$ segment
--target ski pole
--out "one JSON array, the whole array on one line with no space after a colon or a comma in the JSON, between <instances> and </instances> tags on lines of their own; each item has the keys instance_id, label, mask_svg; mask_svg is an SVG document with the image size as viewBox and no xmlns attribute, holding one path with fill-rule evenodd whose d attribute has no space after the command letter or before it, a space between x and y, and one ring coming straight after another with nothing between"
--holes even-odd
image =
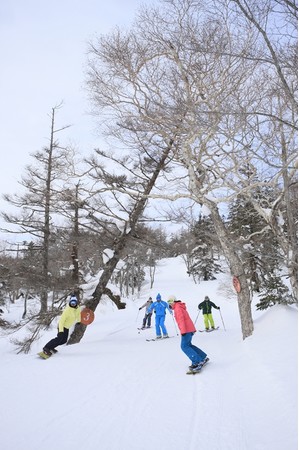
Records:
<instances>
[{"instance_id":1,"label":"ski pole","mask_svg":"<svg viewBox=\"0 0 299 450\"><path fill-rule=\"evenodd\" d=\"M223 325L225 332L226 330L222 316L220 308L219 311Z\"/></svg>"},{"instance_id":2,"label":"ski pole","mask_svg":"<svg viewBox=\"0 0 299 450\"><path fill-rule=\"evenodd\" d=\"M171 314L173 321L175 330L177 337L179 335L177 329L173 315L174 314Z\"/></svg>"},{"instance_id":3,"label":"ski pole","mask_svg":"<svg viewBox=\"0 0 299 450\"><path fill-rule=\"evenodd\" d=\"M199 311L194 322L194 326L196 324L199 314Z\"/></svg>"},{"instance_id":4,"label":"ski pole","mask_svg":"<svg viewBox=\"0 0 299 450\"><path fill-rule=\"evenodd\" d=\"M135 321L137 322L140 310L138 308L138 311L137 316Z\"/></svg>"}]
</instances>

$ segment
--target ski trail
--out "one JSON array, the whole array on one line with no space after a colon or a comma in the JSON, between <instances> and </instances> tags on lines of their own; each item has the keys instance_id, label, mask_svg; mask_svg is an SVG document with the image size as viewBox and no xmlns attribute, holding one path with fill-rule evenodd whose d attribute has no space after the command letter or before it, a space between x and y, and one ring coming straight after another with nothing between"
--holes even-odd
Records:
<instances>
[{"instance_id":1,"label":"ski trail","mask_svg":"<svg viewBox=\"0 0 299 450\"><path fill-rule=\"evenodd\" d=\"M201 373L196 375L190 375L193 379L194 377L193 384L193 393L194 391L193 400L194 400L192 404L192 420L190 424L190 441L189 448L185 450L197 450L199 447L197 427L198 422L199 424L201 414L200 413L199 408L200 410L200 393L199 395L200 386L198 380L196 380L196 377L201 377Z\"/></svg>"},{"instance_id":2,"label":"ski trail","mask_svg":"<svg viewBox=\"0 0 299 450\"><path fill-rule=\"evenodd\" d=\"M246 434L244 427L246 423L246 415L242 405L239 401L240 397L240 386L234 364L230 363L226 354L225 348L233 345L230 341L229 333L225 334L226 340L220 342L218 333L206 333L204 338L200 335L201 348L205 350L210 358L209 363L203 368L201 373L193 376L196 387L195 393L197 406L193 423L193 432L190 446L190 450L198 450L199 446L202 448L210 448L212 443L213 449L230 450L252 450L248 444ZM231 380L236 378L233 392L231 389ZM230 380L229 384L225 380Z\"/></svg>"},{"instance_id":3,"label":"ski trail","mask_svg":"<svg viewBox=\"0 0 299 450\"><path fill-rule=\"evenodd\" d=\"M187 450L198 450L198 448L210 448L212 443L213 449L230 450L249 450L245 442L240 421L238 417L239 411L234 418L230 416L228 424L226 410L224 406L223 390L218 387L215 388L210 371L214 371L213 363L209 362L200 374L189 376L193 378L194 392L193 401L192 420L190 424L191 431L190 444ZM236 436L236 428L238 437L232 444L232 436ZM233 426L233 434L231 428Z\"/></svg>"}]
</instances>

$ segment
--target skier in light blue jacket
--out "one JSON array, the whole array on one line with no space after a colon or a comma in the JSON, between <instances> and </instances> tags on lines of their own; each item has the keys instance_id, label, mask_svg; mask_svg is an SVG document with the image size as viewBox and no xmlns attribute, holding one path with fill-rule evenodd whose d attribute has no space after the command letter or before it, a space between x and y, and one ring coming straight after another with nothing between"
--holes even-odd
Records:
<instances>
[{"instance_id":1,"label":"skier in light blue jacket","mask_svg":"<svg viewBox=\"0 0 299 450\"><path fill-rule=\"evenodd\" d=\"M167 338L169 337L164 322L165 322L166 310L167 309L172 316L172 311L169 306L167 302L163 301L162 302L161 295L158 293L156 297L156 301L149 307L148 312L155 311L155 319L156 335L156 339L161 339L162 337L162 332L163 334L163 338Z\"/></svg>"}]
</instances>

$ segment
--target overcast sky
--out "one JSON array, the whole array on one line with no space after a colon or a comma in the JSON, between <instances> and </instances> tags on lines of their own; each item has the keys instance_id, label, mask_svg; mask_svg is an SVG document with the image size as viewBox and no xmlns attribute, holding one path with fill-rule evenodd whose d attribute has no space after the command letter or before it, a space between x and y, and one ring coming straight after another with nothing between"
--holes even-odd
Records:
<instances>
[{"instance_id":1,"label":"overcast sky","mask_svg":"<svg viewBox=\"0 0 299 450\"><path fill-rule=\"evenodd\" d=\"M29 154L41 149L48 143L50 128L49 115L53 106L63 101L64 105L57 117L57 125L62 126L72 124L72 128L60 135L60 141L71 137L73 142L80 151L88 154L100 143L95 131L95 121L87 114L89 106L84 86L84 64L86 60L87 41L95 35L108 32L116 26L129 27L137 10L142 4L151 5L155 0L11 0L0 2L0 49L1 55L0 88L1 107L0 112L1 171L0 184L0 193L15 193L18 188L18 183L26 165L32 161ZM7 209L7 203L0 198L0 210Z\"/></svg>"}]
</instances>

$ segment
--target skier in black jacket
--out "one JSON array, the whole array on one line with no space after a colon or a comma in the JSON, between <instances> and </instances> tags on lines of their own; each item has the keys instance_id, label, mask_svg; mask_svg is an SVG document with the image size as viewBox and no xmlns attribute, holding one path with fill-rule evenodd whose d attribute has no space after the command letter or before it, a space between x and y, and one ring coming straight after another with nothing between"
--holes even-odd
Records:
<instances>
[{"instance_id":1,"label":"skier in black jacket","mask_svg":"<svg viewBox=\"0 0 299 450\"><path fill-rule=\"evenodd\" d=\"M211 314L212 307L216 309L220 310L220 307L216 306L213 302L211 302L208 296L205 296L205 298L203 302L198 305L198 309L203 311L201 312L203 312L204 323L206 331L209 331L211 325L211 330L215 329L215 326L213 318L212 313Z\"/></svg>"}]
</instances>

